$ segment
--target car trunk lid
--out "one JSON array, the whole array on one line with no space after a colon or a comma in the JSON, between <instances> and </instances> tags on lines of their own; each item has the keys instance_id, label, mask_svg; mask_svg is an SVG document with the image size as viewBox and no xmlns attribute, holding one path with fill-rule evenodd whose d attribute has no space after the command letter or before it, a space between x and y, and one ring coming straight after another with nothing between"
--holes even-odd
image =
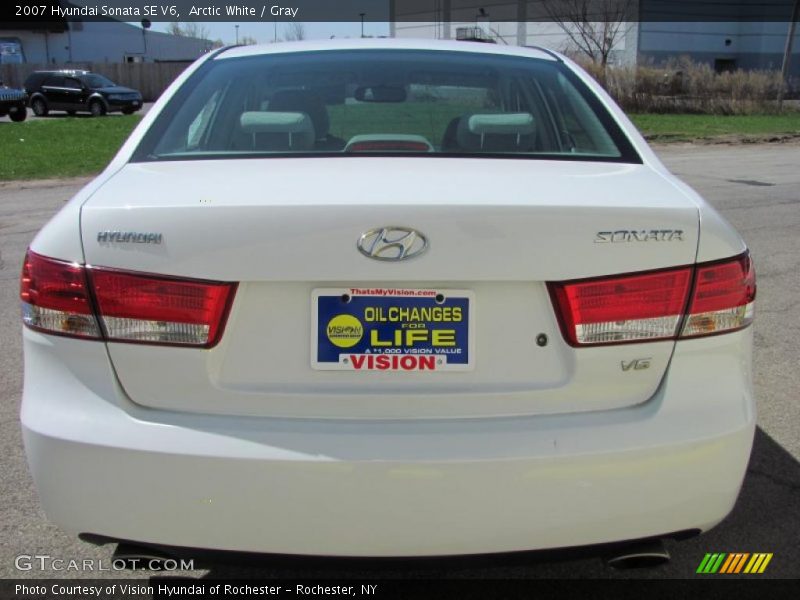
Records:
<instances>
[{"instance_id":1,"label":"car trunk lid","mask_svg":"<svg viewBox=\"0 0 800 600\"><path fill-rule=\"evenodd\" d=\"M668 365L673 341L579 348L569 346L562 336L545 283L686 265L694 262L698 232L697 207L647 166L609 162L457 159L451 158L328 157L158 162L129 164L108 181L82 208L82 230L87 264L155 274L239 283L221 343L209 350L111 342L107 347L121 384L134 402L155 408L228 414L328 418L406 418L522 415L609 409L645 402L655 391ZM468 327L473 353L467 369L449 371L320 369L311 353L320 334L316 298L359 289L417 291L467 299L471 321ZM360 237L373 229L406 227L426 236L430 246L420 256L400 261L374 261L356 248Z\"/></svg>"}]
</instances>

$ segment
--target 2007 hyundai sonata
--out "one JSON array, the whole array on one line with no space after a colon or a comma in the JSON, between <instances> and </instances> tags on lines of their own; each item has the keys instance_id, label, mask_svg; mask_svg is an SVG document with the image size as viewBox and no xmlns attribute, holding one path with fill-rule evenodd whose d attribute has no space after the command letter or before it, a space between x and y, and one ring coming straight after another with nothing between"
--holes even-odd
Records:
<instances>
[{"instance_id":1,"label":"2007 hyundai sonata","mask_svg":"<svg viewBox=\"0 0 800 600\"><path fill-rule=\"evenodd\" d=\"M461 42L346 40L221 49L194 63L162 96L101 175L76 195L38 234L26 255L21 282L25 367L22 421L28 459L46 515L66 531L157 545L320 555L419 556L513 551L679 536L710 529L729 513L739 493L753 441L755 418L750 365L756 276L746 246L736 232L692 190L669 173L618 107L592 79L568 59L546 50Z\"/></svg>"}]
</instances>

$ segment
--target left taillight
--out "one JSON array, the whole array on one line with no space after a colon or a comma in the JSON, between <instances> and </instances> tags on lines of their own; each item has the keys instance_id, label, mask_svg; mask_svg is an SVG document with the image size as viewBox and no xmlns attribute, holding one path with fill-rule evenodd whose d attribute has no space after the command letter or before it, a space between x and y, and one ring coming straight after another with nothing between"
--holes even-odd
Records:
<instances>
[{"instance_id":1,"label":"left taillight","mask_svg":"<svg viewBox=\"0 0 800 600\"><path fill-rule=\"evenodd\" d=\"M85 268L80 264L61 261L41 256L29 250L25 257L21 274L20 293L22 304L22 315L24 324L33 329L49 333L92 339L102 339L101 333L95 316L89 291Z\"/></svg>"},{"instance_id":2,"label":"left taillight","mask_svg":"<svg viewBox=\"0 0 800 600\"><path fill-rule=\"evenodd\" d=\"M24 323L31 328L45 332L91 339L210 348L220 340L236 289L236 284L167 277L101 268L95 268L53 259L28 251L23 267L21 282L21 295Z\"/></svg>"},{"instance_id":3,"label":"left taillight","mask_svg":"<svg viewBox=\"0 0 800 600\"><path fill-rule=\"evenodd\" d=\"M110 341L119 341L212 347L218 342L222 333L237 284L171 278L97 268L89 268L87 273L95 296L99 313L106 335Z\"/></svg>"}]
</instances>

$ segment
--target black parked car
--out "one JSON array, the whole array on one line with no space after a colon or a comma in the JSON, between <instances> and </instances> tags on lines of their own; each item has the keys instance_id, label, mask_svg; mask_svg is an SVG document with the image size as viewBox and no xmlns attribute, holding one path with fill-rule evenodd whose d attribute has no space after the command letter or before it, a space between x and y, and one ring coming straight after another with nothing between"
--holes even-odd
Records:
<instances>
[{"instance_id":1,"label":"black parked car","mask_svg":"<svg viewBox=\"0 0 800 600\"><path fill-rule=\"evenodd\" d=\"M25 120L27 116L27 94L22 90L15 89L6 87L1 79L0 81L0 117L8 115L12 121L20 122Z\"/></svg>"},{"instance_id":2,"label":"black parked car","mask_svg":"<svg viewBox=\"0 0 800 600\"><path fill-rule=\"evenodd\" d=\"M139 91L117 85L102 75L80 70L61 70L59 71L38 71L31 74L25 81L25 89L29 96L29 104L37 116L46 116L50 110L61 110L71 114L78 112L88 112L95 116L100 116L110 112L122 112L129 115L142 108L142 96Z\"/></svg>"}]
</instances>

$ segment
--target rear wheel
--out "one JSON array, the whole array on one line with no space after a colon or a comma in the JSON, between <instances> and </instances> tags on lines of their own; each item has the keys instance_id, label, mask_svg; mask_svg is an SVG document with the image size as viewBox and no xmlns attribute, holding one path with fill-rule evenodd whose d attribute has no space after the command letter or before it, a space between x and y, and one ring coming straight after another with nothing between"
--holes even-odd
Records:
<instances>
[{"instance_id":1,"label":"rear wheel","mask_svg":"<svg viewBox=\"0 0 800 600\"><path fill-rule=\"evenodd\" d=\"M46 102L41 98L36 98L31 102L31 106L33 111L36 116L42 117L48 115L48 108Z\"/></svg>"},{"instance_id":2,"label":"rear wheel","mask_svg":"<svg viewBox=\"0 0 800 600\"><path fill-rule=\"evenodd\" d=\"M127 108L123 109L122 108L122 113L126 115L130 115L134 113L135 111L135 109Z\"/></svg>"},{"instance_id":3,"label":"rear wheel","mask_svg":"<svg viewBox=\"0 0 800 600\"><path fill-rule=\"evenodd\" d=\"M102 116L106 114L106 110L104 105L101 101L97 100L93 100L89 105L89 109L92 116Z\"/></svg>"},{"instance_id":4,"label":"rear wheel","mask_svg":"<svg viewBox=\"0 0 800 600\"><path fill-rule=\"evenodd\" d=\"M67 113L70 116L74 116L76 113L76 111L74 110L68 110Z\"/></svg>"},{"instance_id":5,"label":"rear wheel","mask_svg":"<svg viewBox=\"0 0 800 600\"><path fill-rule=\"evenodd\" d=\"M26 107L24 103L19 104L14 106L9 113L10 120L17 122L23 122L27 117L27 111Z\"/></svg>"}]
</instances>

